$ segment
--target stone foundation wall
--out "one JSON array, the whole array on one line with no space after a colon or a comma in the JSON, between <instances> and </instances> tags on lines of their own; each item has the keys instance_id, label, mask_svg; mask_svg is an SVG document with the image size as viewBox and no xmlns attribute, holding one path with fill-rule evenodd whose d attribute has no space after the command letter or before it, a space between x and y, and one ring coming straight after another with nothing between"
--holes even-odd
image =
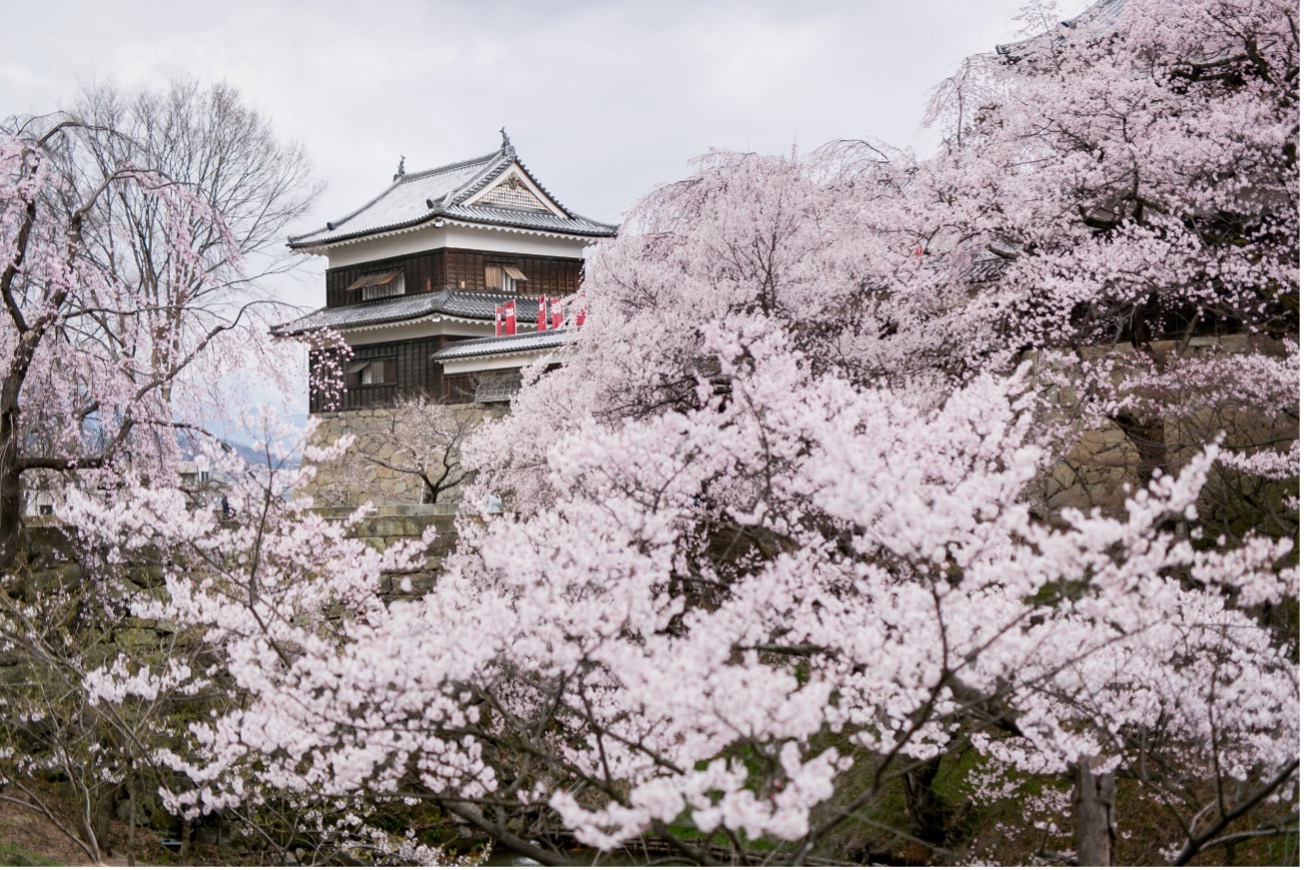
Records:
<instances>
[{"instance_id":1,"label":"stone foundation wall","mask_svg":"<svg viewBox=\"0 0 1304 870\"><path fill-rule=\"evenodd\" d=\"M1248 412L1244 407L1211 407L1134 422L1130 435L1119 423L1107 421L1096 428L1081 428L1056 465L1034 485L1034 497L1048 514L1070 507L1088 512L1095 507L1110 515L1120 515L1131 492L1148 481L1150 468L1158 461L1160 472L1177 475L1193 456L1220 438L1224 447L1255 452L1265 449L1284 449L1298 437L1298 412L1272 416ZM1229 529L1251 513L1261 513L1264 505L1281 501L1276 493L1265 493L1264 481L1215 465L1204 493L1201 518L1227 524ZM1244 353L1254 340L1257 352L1284 353L1282 344L1238 335L1220 338L1209 352ZM1071 390L1056 389L1052 394L1059 413L1072 415L1078 403ZM1173 395L1159 404L1175 407L1200 405L1189 395ZM1172 352L1172 342L1157 342L1153 350L1159 354ZM1090 351L1095 356L1120 352L1101 347ZM1239 510L1247 515L1239 518L1227 514Z\"/></svg>"},{"instance_id":2,"label":"stone foundation wall","mask_svg":"<svg viewBox=\"0 0 1304 870\"><path fill-rule=\"evenodd\" d=\"M435 527L439 535L431 552L432 556L443 557L449 552L454 535L455 518L452 511L441 505L399 505L376 508L350 532L349 537L357 538L382 551L398 541L421 537L429 527ZM341 520L351 514L351 508L328 508L315 511L328 519Z\"/></svg>"},{"instance_id":3,"label":"stone foundation wall","mask_svg":"<svg viewBox=\"0 0 1304 870\"><path fill-rule=\"evenodd\" d=\"M303 494L312 496L319 507L327 508L357 505L369 501L378 506L424 505L429 502L427 488L420 476L412 471L422 461L440 462L447 447L456 458L462 439L487 422L504 416L507 405L462 404L454 405L409 404L390 408L315 414L319 424L310 442L317 447L332 444L344 435L354 435L354 444L341 459L320 464L315 479L304 488ZM451 513L460 497L460 486L440 493L433 506Z\"/></svg>"},{"instance_id":4,"label":"stone foundation wall","mask_svg":"<svg viewBox=\"0 0 1304 870\"><path fill-rule=\"evenodd\" d=\"M423 594L432 588L441 571L444 560L456 546L456 523L452 510L442 505L393 505L376 508L348 534L382 552L393 544L422 537L432 526L436 533L435 541L426 552L424 567L406 578L388 575L381 578L380 593L385 598L408 598ZM321 508L317 512L329 519L343 519L351 513L351 508Z\"/></svg>"},{"instance_id":5,"label":"stone foundation wall","mask_svg":"<svg viewBox=\"0 0 1304 870\"><path fill-rule=\"evenodd\" d=\"M1140 450L1117 424L1110 423L1101 428L1086 431L1058 465L1035 483L1034 497L1048 514L1072 507L1086 512L1098 508L1108 515L1121 516L1126 500L1142 483ZM1222 445L1229 448L1283 449L1298 437L1298 423L1288 415L1272 418L1248 414L1239 409L1208 409L1197 414L1161 421L1162 441L1149 448L1167 459L1161 471L1176 475L1196 453L1223 435ZM1294 519L1284 513L1276 517L1284 498L1292 493L1292 481L1270 481L1214 464L1198 505L1201 525L1207 529L1237 534L1252 526L1271 534L1293 535Z\"/></svg>"},{"instance_id":6,"label":"stone foundation wall","mask_svg":"<svg viewBox=\"0 0 1304 870\"><path fill-rule=\"evenodd\" d=\"M1139 451L1118 426L1111 424L1105 428L1087 431L1070 450L1064 459L1037 483L1037 493L1048 509L1054 511L1069 507L1086 511L1097 506L1108 512L1121 512L1126 496L1123 485L1136 486Z\"/></svg>"},{"instance_id":7,"label":"stone foundation wall","mask_svg":"<svg viewBox=\"0 0 1304 870\"><path fill-rule=\"evenodd\" d=\"M1146 482L1157 459L1161 471L1177 474L1192 455L1224 434L1224 446L1261 448L1287 445L1298 436L1298 412L1273 418L1246 413L1243 408L1214 408L1148 421L1144 434L1108 421L1091 429L1073 419L1079 408L1070 370L1067 386L1061 370L1047 380L1055 422L1079 433L1061 448L1060 461L1033 484L1031 495L1038 510L1049 517L1068 507L1120 515L1130 494ZM404 453L410 465L412 448L424 442L437 451L440 441L430 435L436 430L457 431L460 438L507 413L507 404L460 404L349 411L318 415L319 425L312 442L322 446L350 433L356 442L342 459L321 465L316 478L305 491L324 509L352 507L368 501L382 510L380 531L358 533L381 543L421 531L394 532L410 516L387 509L427 504L425 485L417 475L396 470ZM1264 484L1216 466L1205 497L1222 512L1230 505L1244 504L1246 510L1258 511L1265 501L1263 494L1249 491ZM1266 339L1231 336L1209 341L1209 352L1237 354L1252 348L1257 352L1282 353L1285 348ZM455 487L439 495L429 514L454 514L461 490ZM1134 351L1105 347L1085 349L1087 357L1130 354ZM1157 355L1174 352L1172 342L1156 342L1151 351ZM1168 406L1199 406L1188 397L1173 396Z\"/></svg>"}]
</instances>

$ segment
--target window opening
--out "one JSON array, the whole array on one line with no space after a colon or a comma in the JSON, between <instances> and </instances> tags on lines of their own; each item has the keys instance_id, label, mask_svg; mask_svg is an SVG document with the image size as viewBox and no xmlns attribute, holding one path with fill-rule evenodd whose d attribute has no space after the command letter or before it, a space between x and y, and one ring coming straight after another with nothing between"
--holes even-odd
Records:
<instances>
[{"instance_id":1,"label":"window opening","mask_svg":"<svg viewBox=\"0 0 1304 870\"><path fill-rule=\"evenodd\" d=\"M524 272L517 267L505 265L486 265L486 288L492 290L500 290L507 293L511 293L517 291L517 285L529 281Z\"/></svg>"},{"instance_id":2,"label":"window opening","mask_svg":"<svg viewBox=\"0 0 1304 870\"><path fill-rule=\"evenodd\" d=\"M361 276L346 288L346 292L360 290L362 300L367 301L401 295L405 293L404 275L401 269L385 273L378 273Z\"/></svg>"},{"instance_id":3,"label":"window opening","mask_svg":"<svg viewBox=\"0 0 1304 870\"><path fill-rule=\"evenodd\" d=\"M346 387L373 386L396 383L396 362L393 358L371 360L355 361L346 366Z\"/></svg>"}]
</instances>

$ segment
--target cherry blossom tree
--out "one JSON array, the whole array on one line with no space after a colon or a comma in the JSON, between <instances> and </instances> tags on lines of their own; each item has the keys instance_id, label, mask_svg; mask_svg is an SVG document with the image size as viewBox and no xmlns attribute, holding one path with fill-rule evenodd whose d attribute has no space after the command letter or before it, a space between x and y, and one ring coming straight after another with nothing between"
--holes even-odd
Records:
<instances>
[{"instance_id":1,"label":"cherry blossom tree","mask_svg":"<svg viewBox=\"0 0 1304 870\"><path fill-rule=\"evenodd\" d=\"M1066 510L1047 523L1032 512L1025 494L1047 461L1027 366L1003 376L876 378L856 349L875 340L840 314L865 292L864 251L826 220L844 177L824 162L718 154L691 180L654 195L633 214L633 229L599 255L589 273L586 326L576 331L567 366L529 381L510 417L483 435L476 454L485 486L512 495L516 515L464 518L458 553L429 595L383 604L380 573L416 570L418 550L369 554L319 518L289 515L272 528L235 534L142 496L112 509L85 507L82 528L167 546L174 570L152 615L204 627L249 701L194 730L194 756L170 759L196 786L176 806L211 810L265 800L268 791L424 802L541 863L566 861L559 823L584 845L614 850L646 834L690 860L818 860L908 780L926 792L936 761L964 749L982 761L969 775L977 800L997 800L1024 780L1046 786L1039 810L1072 813L1078 859L1106 861L1114 855L1113 775L1120 770L1174 815L1170 858L1190 857L1250 810L1270 813L1291 796L1298 764L1298 694L1293 644L1257 617L1262 608L1298 594L1291 542L1255 535L1212 547L1189 523L1218 448L1203 449L1177 477L1163 475L1133 494L1122 517ZM196 585L190 565L242 565L236 574ZM1292 807L1235 836L1267 835L1290 825ZM1211 810L1182 803L1219 794Z\"/></svg>"},{"instance_id":2,"label":"cherry blossom tree","mask_svg":"<svg viewBox=\"0 0 1304 870\"><path fill-rule=\"evenodd\" d=\"M649 831L697 861L713 854L682 836L683 824L725 835L739 860L780 841L783 859L803 863L904 776L966 743L1008 776L1155 768L1149 787L1170 798L1203 775L1276 798L1296 767L1298 693L1289 650L1251 612L1297 590L1289 543L1258 539L1239 548L1207 553L1165 527L1167 518L1188 514L1216 451L1135 496L1125 521L1067 513L1058 529L1035 521L1020 497L1040 459L1019 386L982 378L932 411L891 391L859 388L833 375L816 376L769 321L759 317L736 331L707 331L728 395L702 380L699 407L617 424L582 423L555 441L547 461L552 503L519 520L501 518L464 528L463 555L427 597L385 605L377 597L381 572L413 570L414 549L375 555L321 519L301 514L272 528L227 530L144 491L111 511L86 506L78 522L115 540L174 541L167 602L152 605L151 615L206 627L250 703L194 729L197 758L171 758L197 785L181 802L211 810L255 800L260 787L314 795L405 797L426 801L537 860L558 862L537 819L555 814L587 845L611 849ZM190 574L196 559L234 568L195 585Z\"/></svg>"},{"instance_id":3,"label":"cherry blossom tree","mask_svg":"<svg viewBox=\"0 0 1304 870\"><path fill-rule=\"evenodd\" d=\"M129 467L140 473L161 474L178 452L175 428L200 420L212 391L174 395L174 388L186 374L203 370L215 380L219 371L212 345L228 334L242 335L245 349L267 345L247 303L228 308L207 303L203 291L166 299L141 287L208 287L239 267L240 248L209 199L143 165L90 163L85 174L69 175L69 165L88 167L82 154L89 128L81 121L34 119L3 139L0 233L5 257L0 283L4 323L0 336L0 565L11 567L18 553L24 477L45 473L101 473L109 483ZM107 202L121 197L149 205L156 273L146 280L128 276L110 253L130 235Z\"/></svg>"},{"instance_id":4,"label":"cherry blossom tree","mask_svg":"<svg viewBox=\"0 0 1304 870\"><path fill-rule=\"evenodd\" d=\"M0 507L0 639L8 675L2 768L7 798L59 817L31 784L52 769L66 781L79 822L74 838L93 862L103 859L115 801L124 788L131 797L131 838L135 838L137 794L157 774L149 749L171 731L172 696L159 694L189 672L191 650L166 631L142 650L133 638L144 632L127 606L137 587L90 552L77 553L80 566L63 565L45 546L28 552L22 536L23 489L40 476L110 490L137 476L161 484L175 477L179 429L199 430L212 416L218 390L205 383L248 353L257 358L269 343L249 304L226 291L241 269L241 244L224 221L212 192L159 173L121 132L65 116L16 121L0 140L0 241L6 253L0 280ZM115 645L122 649L112 671L127 682L152 679L142 660L156 668L155 697L105 700L85 681ZM122 148L111 161L97 150L110 142ZM217 357L227 337L243 338L238 347ZM130 267L124 263L126 250L139 254Z\"/></svg>"},{"instance_id":5,"label":"cherry blossom tree","mask_svg":"<svg viewBox=\"0 0 1304 870\"><path fill-rule=\"evenodd\" d=\"M1022 827L1046 826L1023 860L1187 862L1207 849L1298 830L1298 635L1270 617L1299 600L1294 536L1240 526L1232 536L1202 526L1208 480L1220 463L1250 476L1298 477L1297 454L1228 451L1214 432L1182 454L1151 452L1119 511L1047 509L1031 496L1066 436L1050 411L1080 403L1089 426L1111 418L1144 447L1148 418L1217 409L1276 416L1298 408L1286 371L1297 362L1297 310L1296 12L1269 0L1133 1L1021 46L951 90L982 99L940 100L960 134L936 160L917 161L870 143L843 143L809 158L710 154L692 177L648 196L586 268L584 327L574 329L560 369L530 371L510 415L469 444L463 460L479 474L464 502L458 550L429 594L384 602L381 578L419 570L422 542L378 554L262 481L237 500L249 522L227 527L150 487L108 505L89 493L75 508L87 535L167 552L166 599L137 603L139 613L202 629L240 699L191 731L189 752L158 753L194 785L170 796L187 813L256 805L279 794L424 804L541 863L564 863L573 842L608 851L650 838L691 862L809 863L852 854L851 846L911 838L958 860L991 857L945 837L946 811L933 787L941 763L962 753L971 763L950 768L977 804L1015 800ZM1129 856L1128 838L1145 825L1121 812L1125 794L1163 813L1161 847ZM514 511L477 516L488 492L505 495ZM913 820L884 817L895 794L904 794ZM1198 349L1207 337L1229 344L1247 335L1237 353Z\"/></svg>"},{"instance_id":6,"label":"cherry blossom tree","mask_svg":"<svg viewBox=\"0 0 1304 870\"><path fill-rule=\"evenodd\" d=\"M1283 455L1270 423L1286 414L1298 429L1298 116L1298 12L1294 4L1253 0L1190 2L1108 0L1063 26L1034 3L1028 17L1050 27L964 68L937 91L932 109L947 138L943 154L918 166L902 204L914 217L894 214L883 230L909 228L901 245L918 244L924 268L894 295L915 320L931 320L938 351L960 361L1041 350L1048 382L1077 392L1086 419L1107 418L1128 436L1140 456L1140 479L1181 466L1174 421L1196 409L1268 420L1231 452L1262 468L1276 461L1280 477L1294 477L1299 461ZM1218 433L1216 424L1200 433L1208 440ZM912 341L918 330L901 330Z\"/></svg>"},{"instance_id":7,"label":"cherry blossom tree","mask_svg":"<svg viewBox=\"0 0 1304 870\"><path fill-rule=\"evenodd\" d=\"M377 592L383 576L400 582L425 568L421 555L430 541L412 541L381 554L347 533L368 513L365 505L344 522L330 521L311 511L311 498L286 499L284 494L304 488L320 463L340 459L344 443L323 449L304 447L309 434L295 432L266 413L251 423L252 445L264 461L250 465L215 441L203 442L200 455L227 484L228 512L191 508L184 491L132 479L106 502L101 492L72 491L62 516L79 531L78 543L99 560L99 575L110 578L143 561L160 571L167 598L116 587L136 623L170 625L180 639L170 649L152 648L152 659L131 658L100 646L78 656L82 692L115 723L139 707L188 710L188 715L163 727L155 719L150 740L137 739L131 748L145 761L173 771L171 784L161 775L157 782L180 792L197 781L211 794L194 758L195 744L213 723L243 709L261 688L232 678L268 663L268 656L288 664L314 650L322 652L345 642L349 631L384 611ZM256 791L252 781L248 800L206 805L236 819L258 853L281 864L309 837L316 837L313 861L444 863L442 850L371 823L386 809L383 798L356 794L306 795L288 786ZM202 608L220 606L234 617L226 631L215 628ZM51 718L46 697L37 695L37 718ZM243 776L254 780L262 763L252 758ZM330 582L322 582L322 565L330 567ZM301 466L295 461L301 453L310 462Z\"/></svg>"},{"instance_id":8,"label":"cherry blossom tree","mask_svg":"<svg viewBox=\"0 0 1304 870\"><path fill-rule=\"evenodd\" d=\"M122 795L127 800L127 856L137 854L137 831L146 818L139 808L156 804L157 782L175 779L175 774L152 759L153 748L173 743L179 722L177 702L205 684L194 675L203 668L193 658L194 647L172 632L152 630L125 606L149 570L147 565L98 565L85 553L83 560L91 569L55 564L22 577L8 576L0 594L0 655L4 664L0 724L0 801L38 812L59 828L95 864L109 855L110 827ZM54 798L47 789L50 781L61 783L63 794ZM95 675L102 668L111 678L98 682ZM93 570L94 583L85 582Z\"/></svg>"}]
</instances>

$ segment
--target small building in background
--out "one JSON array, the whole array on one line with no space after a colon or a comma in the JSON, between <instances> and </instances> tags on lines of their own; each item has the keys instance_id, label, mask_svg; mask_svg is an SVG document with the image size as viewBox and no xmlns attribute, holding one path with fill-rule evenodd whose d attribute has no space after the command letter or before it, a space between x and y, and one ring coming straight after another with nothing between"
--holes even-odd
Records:
<instances>
[{"instance_id":1,"label":"small building in background","mask_svg":"<svg viewBox=\"0 0 1304 870\"><path fill-rule=\"evenodd\" d=\"M190 459L184 460L178 466L178 488L185 494L188 507L194 509L205 507L221 514L223 518L229 517L230 509L227 501L228 483L218 475L213 475L208 458L201 454Z\"/></svg>"}]
</instances>

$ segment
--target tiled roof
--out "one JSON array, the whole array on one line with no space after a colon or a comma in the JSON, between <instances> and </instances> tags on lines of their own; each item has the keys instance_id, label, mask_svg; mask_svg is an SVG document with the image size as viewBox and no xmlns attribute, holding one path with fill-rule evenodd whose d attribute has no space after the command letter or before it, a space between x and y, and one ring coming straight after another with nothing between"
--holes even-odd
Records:
<instances>
[{"instance_id":1,"label":"tiled roof","mask_svg":"<svg viewBox=\"0 0 1304 870\"><path fill-rule=\"evenodd\" d=\"M328 222L325 228L289 239L287 244L294 249L309 249L379 233L408 228L439 218L464 222L594 237L607 237L615 234L617 227L588 219L569 210L556 201L518 159L514 148L504 134L503 146L494 153L429 170L397 176L392 185L365 205L336 221ZM542 211L465 204L509 170L514 165L564 212L564 216Z\"/></svg>"},{"instance_id":2,"label":"tiled roof","mask_svg":"<svg viewBox=\"0 0 1304 870\"><path fill-rule=\"evenodd\" d=\"M437 293L423 293L318 310L293 321L273 327L273 335L289 336L324 328L343 330L419 319L439 315L470 320L493 321L496 307L511 299L515 298L518 322L531 323L538 317L538 298L510 297L499 294L470 292L445 288Z\"/></svg>"},{"instance_id":3,"label":"tiled roof","mask_svg":"<svg viewBox=\"0 0 1304 870\"><path fill-rule=\"evenodd\" d=\"M450 343L432 355L431 360L438 362L476 357L534 351L554 348L563 345L570 331L558 329L541 332L530 332L509 336L464 340Z\"/></svg>"},{"instance_id":4,"label":"tiled roof","mask_svg":"<svg viewBox=\"0 0 1304 870\"><path fill-rule=\"evenodd\" d=\"M1012 261L1009 259L994 255L986 255L975 259L965 273L965 277L972 283L986 283L998 280Z\"/></svg>"},{"instance_id":5,"label":"tiled roof","mask_svg":"<svg viewBox=\"0 0 1304 870\"><path fill-rule=\"evenodd\" d=\"M495 316L495 309L509 300L515 299L518 322L537 319L538 309L538 297L514 297L496 293L471 292L446 288L436 295L444 298L439 305L439 312L454 317L492 321Z\"/></svg>"},{"instance_id":6,"label":"tiled roof","mask_svg":"<svg viewBox=\"0 0 1304 870\"><path fill-rule=\"evenodd\" d=\"M1094 30L1103 30L1114 23L1128 4L1129 0L1097 0L1097 2L1075 17L1061 22L1061 27L1068 28L1088 27ZM1038 51L1053 48L1065 40L1062 31L1056 29L1035 35L1020 41L996 46L997 53L1009 61L1018 61Z\"/></svg>"},{"instance_id":7,"label":"tiled roof","mask_svg":"<svg viewBox=\"0 0 1304 870\"><path fill-rule=\"evenodd\" d=\"M475 223L557 232L597 237L608 237L614 235L617 227L594 221L574 213L564 219L550 212L516 209L497 206L477 205L468 206L454 205L443 210L443 217Z\"/></svg>"},{"instance_id":8,"label":"tiled roof","mask_svg":"<svg viewBox=\"0 0 1304 870\"><path fill-rule=\"evenodd\" d=\"M406 174L397 178L389 188L355 211L317 231L289 239L290 248L304 248L409 225L425 220L433 214L432 204L436 204L503 161L502 152L495 153L422 172Z\"/></svg>"}]
</instances>

